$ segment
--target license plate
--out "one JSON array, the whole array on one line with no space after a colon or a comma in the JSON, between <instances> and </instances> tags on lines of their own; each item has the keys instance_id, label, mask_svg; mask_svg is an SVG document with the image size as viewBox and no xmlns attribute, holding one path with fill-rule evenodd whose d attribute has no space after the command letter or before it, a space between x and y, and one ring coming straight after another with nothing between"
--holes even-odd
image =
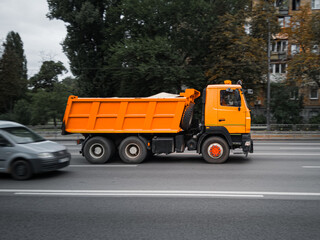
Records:
<instances>
[{"instance_id":1,"label":"license plate","mask_svg":"<svg viewBox=\"0 0 320 240\"><path fill-rule=\"evenodd\" d=\"M70 161L69 160L69 158L61 158L63 159L59 159L59 163L62 163Z\"/></svg>"}]
</instances>

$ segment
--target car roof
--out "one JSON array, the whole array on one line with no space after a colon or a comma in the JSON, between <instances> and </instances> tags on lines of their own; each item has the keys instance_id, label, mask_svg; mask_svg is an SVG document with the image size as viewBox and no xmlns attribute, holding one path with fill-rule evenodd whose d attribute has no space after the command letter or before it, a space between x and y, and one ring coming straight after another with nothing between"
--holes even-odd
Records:
<instances>
[{"instance_id":1,"label":"car roof","mask_svg":"<svg viewBox=\"0 0 320 240\"><path fill-rule=\"evenodd\" d=\"M6 121L0 120L0 130L1 128L16 127L24 127L24 126L18 123L10 121Z\"/></svg>"}]
</instances>

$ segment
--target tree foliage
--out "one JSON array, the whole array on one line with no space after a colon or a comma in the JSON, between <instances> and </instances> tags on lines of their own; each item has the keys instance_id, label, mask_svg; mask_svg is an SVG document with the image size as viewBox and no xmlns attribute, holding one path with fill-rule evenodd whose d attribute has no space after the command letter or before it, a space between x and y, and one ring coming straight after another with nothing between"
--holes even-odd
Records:
<instances>
[{"instance_id":1,"label":"tree foliage","mask_svg":"<svg viewBox=\"0 0 320 240\"><path fill-rule=\"evenodd\" d=\"M52 119L57 126L57 121L62 119L65 108L68 98L68 96L74 94L76 87L75 80L70 77L65 78L63 81L58 81L58 77L62 72L66 70L61 62L47 61L43 62L39 72L30 79L30 86L33 90L26 90L24 97L18 100L15 104L12 111L1 115L1 119L16 121L26 125L30 124L34 125L39 124L45 124Z\"/></svg>"},{"instance_id":2,"label":"tree foliage","mask_svg":"<svg viewBox=\"0 0 320 240\"><path fill-rule=\"evenodd\" d=\"M253 88L255 93L265 85L267 70L267 45L268 33L272 34L278 32L279 28L273 5L269 2L263 1L252 8L251 10L250 5L233 14L227 13L218 18L219 25L214 28L211 33L210 46L210 51L207 58L208 69L206 74L210 83L220 83L227 79L232 80L235 84L238 80L242 80L246 88Z\"/></svg>"},{"instance_id":3,"label":"tree foliage","mask_svg":"<svg viewBox=\"0 0 320 240\"><path fill-rule=\"evenodd\" d=\"M207 82L204 74L206 69L206 57L209 50L210 31L218 25L218 17L228 13L234 14L238 11L247 7L250 1L246 0L228 0L224 1L204 0L178 0L174 1L162 0L118 0L114 1L108 0L99 1L93 0L81 0L77 1L61 0L48 0L49 6L49 17L62 20L67 23L67 36L63 44L64 49L70 61L72 71L79 81L79 88L81 95L98 96L113 96L117 94L134 96L149 95L161 88L175 93L183 85L190 87L201 88L205 86ZM130 84L127 82L133 82L138 85Z\"/></svg>"},{"instance_id":4,"label":"tree foliage","mask_svg":"<svg viewBox=\"0 0 320 240\"><path fill-rule=\"evenodd\" d=\"M15 102L23 97L27 89L27 63L26 58L24 54L23 43L21 39L19 34L12 31L13 32L9 32L3 45L4 50L2 55L0 58L0 113L11 112L13 109Z\"/></svg>"},{"instance_id":5,"label":"tree foliage","mask_svg":"<svg viewBox=\"0 0 320 240\"><path fill-rule=\"evenodd\" d=\"M56 83L58 83L58 76L62 74L67 71L62 62L58 61L59 62L49 61L44 61L42 64L39 72L29 79L29 85L34 89L32 90L36 91L40 89L48 91L48 92L53 91L54 85Z\"/></svg>"},{"instance_id":6,"label":"tree foliage","mask_svg":"<svg viewBox=\"0 0 320 240\"><path fill-rule=\"evenodd\" d=\"M289 39L292 39L291 44L295 44L299 46L300 52L292 57L288 64L288 79L291 84L314 82L320 87L320 57L319 53L320 35L320 13L312 12L309 5L301 7L300 11L295 14L291 19L290 23L290 27L285 29L284 31L288 36Z\"/></svg>"},{"instance_id":7,"label":"tree foliage","mask_svg":"<svg viewBox=\"0 0 320 240\"><path fill-rule=\"evenodd\" d=\"M298 88L289 86L284 83L271 83L271 89L272 95L270 105L272 114L278 124L298 124L302 122L302 118L300 114L303 108L303 96L296 97L294 96L298 96Z\"/></svg>"}]
</instances>

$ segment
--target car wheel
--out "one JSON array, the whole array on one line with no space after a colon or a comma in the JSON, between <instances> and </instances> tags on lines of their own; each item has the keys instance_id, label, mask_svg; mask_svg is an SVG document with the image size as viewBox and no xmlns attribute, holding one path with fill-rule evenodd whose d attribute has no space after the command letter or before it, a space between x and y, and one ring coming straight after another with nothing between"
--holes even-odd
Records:
<instances>
[{"instance_id":1,"label":"car wheel","mask_svg":"<svg viewBox=\"0 0 320 240\"><path fill-rule=\"evenodd\" d=\"M114 154L115 150L115 147L112 141L103 137L92 137L85 143L84 150L84 155L87 161L93 164L101 164L105 163L110 159L111 159Z\"/></svg>"},{"instance_id":2,"label":"car wheel","mask_svg":"<svg viewBox=\"0 0 320 240\"><path fill-rule=\"evenodd\" d=\"M147 157L148 153L146 145L137 137L128 137L122 141L119 147L119 155L123 162L128 163L137 164L143 162Z\"/></svg>"},{"instance_id":3,"label":"car wheel","mask_svg":"<svg viewBox=\"0 0 320 240\"><path fill-rule=\"evenodd\" d=\"M19 180L26 180L31 178L33 174L32 168L30 164L30 163L25 160L16 160L11 166L11 175L14 179Z\"/></svg>"},{"instance_id":4,"label":"car wheel","mask_svg":"<svg viewBox=\"0 0 320 240\"><path fill-rule=\"evenodd\" d=\"M204 159L209 163L217 163L215 164L223 163L228 159L230 150L228 145L225 140L219 137L211 137L206 140L205 141L202 146L202 154Z\"/></svg>"}]
</instances>

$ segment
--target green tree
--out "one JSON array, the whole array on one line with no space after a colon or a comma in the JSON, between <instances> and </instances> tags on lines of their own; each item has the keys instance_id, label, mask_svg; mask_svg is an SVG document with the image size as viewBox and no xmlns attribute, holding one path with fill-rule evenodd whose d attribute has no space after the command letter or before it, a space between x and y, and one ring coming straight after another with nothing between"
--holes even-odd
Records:
<instances>
[{"instance_id":1,"label":"green tree","mask_svg":"<svg viewBox=\"0 0 320 240\"><path fill-rule=\"evenodd\" d=\"M242 80L246 88L254 89L256 95L265 85L267 70L267 45L268 33L272 34L277 33L280 29L274 13L274 8L271 2L263 1L252 8L248 4L236 13L227 13L219 17L219 25L211 31L210 50L207 60L208 69L206 73L209 83L220 83L227 79L232 80L235 84L238 80Z\"/></svg>"},{"instance_id":2,"label":"green tree","mask_svg":"<svg viewBox=\"0 0 320 240\"><path fill-rule=\"evenodd\" d=\"M29 99L29 107L31 113L31 117L30 121L32 125L39 124L44 124L53 119L55 127L57 124L57 120L61 119L67 102L68 96L72 94L72 85L73 81L70 77L63 81L59 81L58 77L66 71L66 69L60 61L56 62L52 61L44 61L41 66L39 72L32 77L29 81L32 88ZM16 112L21 111L19 107Z\"/></svg>"},{"instance_id":3,"label":"green tree","mask_svg":"<svg viewBox=\"0 0 320 240\"><path fill-rule=\"evenodd\" d=\"M246 87L256 89L260 88L264 81L267 70L267 57L265 41L261 38L256 38L245 32L244 26L246 22L245 12L240 12L236 15L226 14L220 17L219 26L212 31L212 36L210 41L211 45L208 57L208 66L210 66L206 73L209 83L221 83L225 80L232 80L234 84L239 80L243 81Z\"/></svg>"},{"instance_id":4,"label":"green tree","mask_svg":"<svg viewBox=\"0 0 320 240\"><path fill-rule=\"evenodd\" d=\"M32 94L31 105L31 124L35 125L36 124L46 124L49 120L53 120L56 127L57 125L57 120L62 120L63 115L68 98L69 94L68 90L70 90L66 86L59 82L54 84L51 92L46 91L41 89L36 92Z\"/></svg>"},{"instance_id":5,"label":"green tree","mask_svg":"<svg viewBox=\"0 0 320 240\"><path fill-rule=\"evenodd\" d=\"M302 83L315 82L320 88L320 57L319 53L320 35L320 13L312 12L309 5L305 5L292 17L290 23L290 27L285 29L284 31L288 36L289 39L291 39L291 44L295 44L298 45L300 50L298 54L295 54L292 58L288 63L288 69L287 67L288 74L287 78L291 84Z\"/></svg>"},{"instance_id":6,"label":"green tree","mask_svg":"<svg viewBox=\"0 0 320 240\"><path fill-rule=\"evenodd\" d=\"M12 31L13 32L9 32L3 45L4 50L1 58L0 59L0 113L12 112L15 102L23 97L27 89L27 63L26 58L24 54L23 43L21 39L19 34Z\"/></svg>"},{"instance_id":7,"label":"green tree","mask_svg":"<svg viewBox=\"0 0 320 240\"><path fill-rule=\"evenodd\" d=\"M296 87L289 86L283 83L271 83L271 89L272 95L270 104L271 108L271 112L273 116L278 124L297 124L302 122L302 118L300 114L303 108L303 96L295 97L298 96L298 88Z\"/></svg>"},{"instance_id":8,"label":"green tree","mask_svg":"<svg viewBox=\"0 0 320 240\"><path fill-rule=\"evenodd\" d=\"M54 85L56 83L59 81L58 76L62 74L67 71L62 62L58 61L59 62L49 61L44 61L42 64L39 72L29 79L29 83L31 87L32 87L34 91L41 89L48 91L48 92L53 91Z\"/></svg>"},{"instance_id":9,"label":"green tree","mask_svg":"<svg viewBox=\"0 0 320 240\"><path fill-rule=\"evenodd\" d=\"M234 14L240 9L244 9L251 1L243 0L211 1L207 0L179 0L175 1L161 0L144 0L138 1L130 0L104 1L88 0L71 1L65 0L48 0L49 6L49 18L54 18L62 20L67 23L67 29L68 33L63 45L71 64L71 69L77 79L81 95L96 96L113 96L118 93L130 93L137 96L136 87L130 88L133 84L129 85L123 84L129 81L129 74L128 69L124 69L125 61L130 61L133 81L139 82L139 86L149 84L149 92L144 92L143 95L149 95L159 87L169 84L174 92L179 85L183 84L189 87L201 88L206 85L204 73L206 68L205 63L205 58L208 52L210 35L211 30L218 26L218 16L223 15L227 12ZM145 56L132 50L134 49L143 49ZM164 73L167 69L173 77L168 76L164 79ZM143 75L147 75L147 79L143 80ZM156 66L157 72L153 72ZM147 44L146 50L143 45ZM141 58L141 63L137 64Z\"/></svg>"}]
</instances>

